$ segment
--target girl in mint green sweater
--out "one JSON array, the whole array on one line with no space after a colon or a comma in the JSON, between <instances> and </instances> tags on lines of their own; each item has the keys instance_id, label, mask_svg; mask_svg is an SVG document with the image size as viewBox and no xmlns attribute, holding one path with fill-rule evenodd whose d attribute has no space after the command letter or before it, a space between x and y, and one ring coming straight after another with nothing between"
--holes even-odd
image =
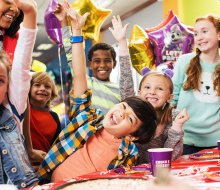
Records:
<instances>
[{"instance_id":1,"label":"girl in mint green sweater","mask_svg":"<svg viewBox=\"0 0 220 190\"><path fill-rule=\"evenodd\" d=\"M220 139L220 57L219 53L220 41L220 18L209 15L209 16L196 19L194 31L194 39L196 47L196 53L191 53L180 56L174 69L174 75L173 79L174 87L174 98L173 102L177 107L177 109L181 110L185 107L191 118L184 124L184 150L183 154L189 154L194 153L203 149L210 148L217 146L216 141Z\"/></svg>"}]
</instances>

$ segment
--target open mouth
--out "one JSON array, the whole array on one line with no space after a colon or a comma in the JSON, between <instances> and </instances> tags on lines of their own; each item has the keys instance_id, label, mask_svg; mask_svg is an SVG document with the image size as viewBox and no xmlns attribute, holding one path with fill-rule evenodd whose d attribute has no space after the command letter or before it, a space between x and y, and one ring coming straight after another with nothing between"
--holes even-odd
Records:
<instances>
[{"instance_id":1,"label":"open mouth","mask_svg":"<svg viewBox=\"0 0 220 190\"><path fill-rule=\"evenodd\" d=\"M7 14L8 13L4 14L5 17L12 22L13 20L14 22L15 16L16 15Z\"/></svg>"},{"instance_id":2,"label":"open mouth","mask_svg":"<svg viewBox=\"0 0 220 190\"><path fill-rule=\"evenodd\" d=\"M117 125L118 122L114 114L112 114L110 118L111 119L111 123L114 125Z\"/></svg>"}]
</instances>

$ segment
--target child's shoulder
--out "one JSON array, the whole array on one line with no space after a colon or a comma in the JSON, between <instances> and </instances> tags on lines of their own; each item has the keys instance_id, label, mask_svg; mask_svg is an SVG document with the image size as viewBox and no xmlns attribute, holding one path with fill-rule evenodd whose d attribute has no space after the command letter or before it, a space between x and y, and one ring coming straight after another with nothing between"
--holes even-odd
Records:
<instances>
[{"instance_id":1,"label":"child's shoulder","mask_svg":"<svg viewBox=\"0 0 220 190\"><path fill-rule=\"evenodd\" d=\"M191 53L184 54L179 57L178 60L182 60L186 61L190 60L197 55L196 54L195 52L191 52Z\"/></svg>"}]
</instances>

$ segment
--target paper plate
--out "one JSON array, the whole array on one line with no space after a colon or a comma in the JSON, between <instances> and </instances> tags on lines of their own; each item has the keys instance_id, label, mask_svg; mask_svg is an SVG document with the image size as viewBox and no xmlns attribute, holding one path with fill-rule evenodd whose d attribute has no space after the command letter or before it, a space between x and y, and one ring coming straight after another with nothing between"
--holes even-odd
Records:
<instances>
[{"instance_id":1,"label":"paper plate","mask_svg":"<svg viewBox=\"0 0 220 190\"><path fill-rule=\"evenodd\" d=\"M217 172L205 172L203 175L204 178L209 179L213 181L220 181L220 171L215 171Z\"/></svg>"},{"instance_id":2,"label":"paper plate","mask_svg":"<svg viewBox=\"0 0 220 190\"><path fill-rule=\"evenodd\" d=\"M197 153L189 155L189 158L194 159L201 160L216 159L220 159L220 155L216 153Z\"/></svg>"},{"instance_id":3,"label":"paper plate","mask_svg":"<svg viewBox=\"0 0 220 190\"><path fill-rule=\"evenodd\" d=\"M76 189L81 190L91 189L102 190L113 189L117 187L118 189L119 187L123 190L127 189L128 190L132 190L136 187L140 187L140 189L144 189L147 185L147 182L146 178L134 177L122 176L118 176L116 177L102 178L84 179L77 181L76 181L61 185L53 190L72 190Z\"/></svg>"}]
</instances>

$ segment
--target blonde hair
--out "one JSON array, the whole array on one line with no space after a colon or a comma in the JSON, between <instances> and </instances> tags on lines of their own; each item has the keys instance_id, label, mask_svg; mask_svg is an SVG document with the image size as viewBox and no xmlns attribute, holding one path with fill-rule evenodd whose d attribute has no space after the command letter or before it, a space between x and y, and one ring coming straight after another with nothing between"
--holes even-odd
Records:
<instances>
[{"instance_id":1,"label":"blonde hair","mask_svg":"<svg viewBox=\"0 0 220 190\"><path fill-rule=\"evenodd\" d=\"M170 94L173 94L173 83L170 77L165 74L161 72L156 71L152 71L150 72L145 75L144 76L140 82L139 86L139 90L141 90L142 85L145 80L148 76L157 76L165 79L167 82L169 86L169 90ZM158 121L162 124L166 124L166 125L172 122L172 111L173 107L170 104L170 102L166 102L166 104L164 108L163 109L163 113L160 121Z\"/></svg>"},{"instance_id":2,"label":"blonde hair","mask_svg":"<svg viewBox=\"0 0 220 190\"><path fill-rule=\"evenodd\" d=\"M51 99L47 102L46 106L48 106L49 107L52 100L58 96L58 94L54 81L50 75L46 72L37 72L32 75L31 84L31 88L33 84L36 83L50 83L51 85L52 92L51 95ZM30 96L30 91L29 93L29 98Z\"/></svg>"},{"instance_id":3,"label":"blonde hair","mask_svg":"<svg viewBox=\"0 0 220 190\"><path fill-rule=\"evenodd\" d=\"M185 83L183 84L183 88L185 91L190 90L195 90L193 89L199 90L199 87L202 70L199 57L200 57L201 52L197 47L196 51L196 55L195 57L191 59L189 66L187 69L186 73L187 75L187 79ZM216 29L217 33L220 32L220 18L212 15L209 15L205 17L201 17L197 18L195 22L197 23L199 21L203 20L207 20L211 22L214 26ZM214 71L213 76L213 80L214 90L218 91L217 92L217 95L220 96L220 65L217 65ZM218 46L220 49L220 42L219 40L219 46Z\"/></svg>"},{"instance_id":4,"label":"blonde hair","mask_svg":"<svg viewBox=\"0 0 220 190\"><path fill-rule=\"evenodd\" d=\"M2 63L6 68L8 78L9 78L10 68L9 62L9 58L6 52L2 51L0 51L0 65Z\"/></svg>"}]
</instances>

